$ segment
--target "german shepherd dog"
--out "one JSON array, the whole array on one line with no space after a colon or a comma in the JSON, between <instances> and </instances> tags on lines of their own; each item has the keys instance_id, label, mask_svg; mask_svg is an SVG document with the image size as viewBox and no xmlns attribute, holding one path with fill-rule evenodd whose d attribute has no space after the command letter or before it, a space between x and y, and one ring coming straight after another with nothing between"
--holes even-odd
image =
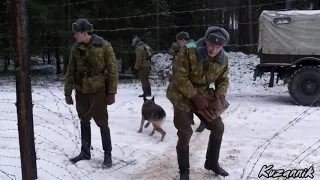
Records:
<instances>
[{"instance_id":1,"label":"german shepherd dog","mask_svg":"<svg viewBox=\"0 0 320 180\"><path fill-rule=\"evenodd\" d=\"M165 119L166 115L166 114L163 108L155 103L154 99L154 95L151 100L150 98L149 100L145 97L143 98L144 102L141 109L141 116L142 114L140 127L137 133L141 133L143 128L143 124L145 129L146 128L152 123L153 127L153 129L151 133L149 134L150 136L154 135L155 131L159 132L161 134L161 138L160 141L162 142L166 134L166 133L161 127ZM144 123L146 119L148 122L144 125Z\"/></svg>"}]
</instances>

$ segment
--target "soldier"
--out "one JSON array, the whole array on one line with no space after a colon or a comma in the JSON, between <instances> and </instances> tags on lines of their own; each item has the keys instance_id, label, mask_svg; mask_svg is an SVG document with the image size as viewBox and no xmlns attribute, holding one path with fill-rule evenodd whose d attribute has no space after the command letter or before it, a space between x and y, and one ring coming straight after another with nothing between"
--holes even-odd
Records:
<instances>
[{"instance_id":1,"label":"soldier","mask_svg":"<svg viewBox=\"0 0 320 180\"><path fill-rule=\"evenodd\" d=\"M173 61L175 57L180 50L180 47L178 42L173 42L171 45L170 49L169 49L168 53L173 56Z\"/></svg>"},{"instance_id":2,"label":"soldier","mask_svg":"<svg viewBox=\"0 0 320 180\"><path fill-rule=\"evenodd\" d=\"M173 105L174 111L174 124L177 130L178 140L176 148L180 175L180 180L189 180L189 142L193 132L191 126L192 121L191 116L193 113L198 116L200 120L204 123L206 128L211 131L208 144L205 165L205 169L210 170L221 176L228 176L229 174L219 165L218 161L222 138L224 131L224 125L220 116L216 117L212 116L213 113L218 112L225 107L225 98L229 84L228 73L228 59L222 48L229 42L229 34L225 29L215 26L208 28L202 41L185 48L179 52L176 62L176 71L173 76L167 92L167 97ZM204 116L202 112L211 112L211 116ZM215 89L209 88L210 83L215 83Z\"/></svg>"},{"instance_id":3,"label":"soldier","mask_svg":"<svg viewBox=\"0 0 320 180\"><path fill-rule=\"evenodd\" d=\"M80 119L81 131L81 143L82 141L81 151L79 155L70 159L71 163L77 163L78 161L91 159L90 149L91 145L91 133L90 120L93 118L100 130L102 142L102 146L104 151L104 159L103 164L106 168L110 168L112 165L112 160L111 155L112 147L110 134L110 130L108 124L108 113L106 109L106 105L112 105L115 101L115 94L117 93L118 75L117 65L115 55L111 44L98 35L92 34L93 29L93 25L89 23L86 19L79 19L74 23L72 25L72 29L75 34L76 43L72 47L67 70L65 86L64 87L66 104L73 105L72 92L73 88L75 88L76 109Z\"/></svg>"},{"instance_id":4,"label":"soldier","mask_svg":"<svg viewBox=\"0 0 320 180\"><path fill-rule=\"evenodd\" d=\"M142 97L151 96L151 88L149 80L149 76L151 69L151 58L153 51L150 46L142 41L139 37L135 37L132 41L132 46L136 47L135 48L136 60L134 68L135 72L135 75L138 71L139 73L139 75L142 86L143 94L139 95L139 97Z\"/></svg>"},{"instance_id":5,"label":"soldier","mask_svg":"<svg viewBox=\"0 0 320 180\"><path fill-rule=\"evenodd\" d=\"M179 32L176 36L176 40L178 44L179 50L175 55L176 55L175 57L177 57L177 54L181 49L181 48L185 48L187 44L192 47L194 44L194 40L191 39L189 35L189 33L182 31L183 32ZM205 126L202 120L199 126L196 130L196 132L202 132L205 128ZM175 69L175 58L173 60L172 70L172 74L174 73ZM192 121L192 125L194 125L194 117L193 113L191 113ZM173 48L168 51L172 53L173 49Z\"/></svg>"}]
</instances>

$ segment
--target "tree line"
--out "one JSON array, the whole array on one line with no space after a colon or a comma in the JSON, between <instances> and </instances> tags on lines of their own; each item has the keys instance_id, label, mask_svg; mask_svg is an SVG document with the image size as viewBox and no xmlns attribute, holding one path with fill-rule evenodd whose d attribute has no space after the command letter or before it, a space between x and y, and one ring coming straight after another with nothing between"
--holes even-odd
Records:
<instances>
[{"instance_id":1,"label":"tree line","mask_svg":"<svg viewBox=\"0 0 320 180\"><path fill-rule=\"evenodd\" d=\"M157 52L167 51L175 38L176 33L183 31L189 32L192 38L196 40L203 36L207 27L213 25L218 25L223 27L229 31L231 38L227 51L240 51L246 53L254 53L256 49L258 40L258 22L260 14L264 10L304 9L319 9L320 5L320 1L316 0L200 0L141 0L137 1L119 0L29 0L27 4L28 23L29 51L30 59L35 57L42 58L43 64L52 64L53 59L56 63L56 74L65 73L68 62L69 53L74 41L71 29L71 24L78 18L87 18L94 26L96 33L112 43L117 57L122 60L122 72L134 64L134 56L131 41L134 36L138 35ZM8 71L8 67L13 64L15 60L14 13L12 0L4 0L0 2L0 71Z\"/></svg>"}]
</instances>

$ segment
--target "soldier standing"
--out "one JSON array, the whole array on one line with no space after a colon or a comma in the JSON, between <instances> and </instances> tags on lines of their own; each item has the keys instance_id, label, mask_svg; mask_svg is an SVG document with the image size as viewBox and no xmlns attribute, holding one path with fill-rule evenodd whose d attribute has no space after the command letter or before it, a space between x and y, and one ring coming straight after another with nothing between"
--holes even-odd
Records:
<instances>
[{"instance_id":1,"label":"soldier standing","mask_svg":"<svg viewBox=\"0 0 320 180\"><path fill-rule=\"evenodd\" d=\"M151 58L153 51L151 47L147 44L142 41L139 37L135 37L132 41L132 46L136 47L135 48L136 60L134 68L135 72L135 75L138 71L139 73L139 75L142 86L143 94L139 95L139 97L142 97L151 96L151 88L149 80L149 76L151 69Z\"/></svg>"},{"instance_id":2,"label":"soldier standing","mask_svg":"<svg viewBox=\"0 0 320 180\"><path fill-rule=\"evenodd\" d=\"M212 116L203 116L203 112L208 111L212 113L217 112L224 108L225 102L225 98L229 84L228 73L228 59L222 48L229 42L229 34L225 29L215 26L208 28L202 41L197 46L194 44L181 50L176 60L176 71L173 76L167 92L167 97L173 105L174 109L174 124L177 130L178 140L176 148L180 175L180 180L189 180L189 142L193 132L191 126L192 121L191 116L193 113L198 116L200 120L204 123L206 128L211 131L208 144L205 165L205 169L210 170L221 176L228 176L229 174L220 166L218 162L222 138L224 131L224 125L220 116L216 117ZM208 88L211 83L215 83L215 89Z\"/></svg>"},{"instance_id":3,"label":"soldier standing","mask_svg":"<svg viewBox=\"0 0 320 180\"><path fill-rule=\"evenodd\" d=\"M118 73L116 60L112 45L101 37L92 33L93 29L93 25L89 23L86 19L79 19L74 23L72 24L72 28L76 42L72 47L67 70L65 88L65 97L66 103L70 105L73 104L72 93L73 88L75 88L76 110L80 119L81 131L81 143L82 141L81 151L79 155L70 159L71 163L77 163L78 161L91 159L90 149L91 145L91 133L90 120L93 118L99 128L101 133L102 145L104 152L104 158L103 165L109 169L112 165L112 160L111 155L112 147L110 134L110 130L108 124L108 113L106 109L106 105L112 105L115 101L115 94L117 93L118 77Z\"/></svg>"},{"instance_id":4,"label":"soldier standing","mask_svg":"<svg viewBox=\"0 0 320 180\"><path fill-rule=\"evenodd\" d=\"M172 65L172 74L174 74L175 68L175 58L176 58L178 53L182 48L189 47L194 47L194 40L190 38L190 37L189 33L182 31L183 32L179 32L176 36L176 41L178 45L177 46L178 47L179 47L178 51L175 49L173 49L177 47L176 46L173 47L171 47L170 51L169 49L169 53L171 53L175 52ZM200 125L199 126L196 130L196 132L202 132L205 128L205 124L201 121ZM194 125L194 117L193 113L189 114L191 115L192 121L192 125Z\"/></svg>"}]
</instances>

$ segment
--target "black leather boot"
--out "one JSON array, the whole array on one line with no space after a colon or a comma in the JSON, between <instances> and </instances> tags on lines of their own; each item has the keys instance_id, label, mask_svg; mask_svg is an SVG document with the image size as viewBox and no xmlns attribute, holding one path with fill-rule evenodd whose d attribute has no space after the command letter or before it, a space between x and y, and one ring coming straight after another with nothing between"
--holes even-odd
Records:
<instances>
[{"instance_id":1,"label":"black leather boot","mask_svg":"<svg viewBox=\"0 0 320 180\"><path fill-rule=\"evenodd\" d=\"M152 92L151 94L151 86L149 85L147 89L146 87L147 92L146 90L146 96L151 96Z\"/></svg>"},{"instance_id":2,"label":"black leather boot","mask_svg":"<svg viewBox=\"0 0 320 180\"><path fill-rule=\"evenodd\" d=\"M180 180L189 180L189 176L190 172L189 167L190 169L189 160L189 146L186 148L182 148L176 147L177 156L179 168L180 178Z\"/></svg>"},{"instance_id":3,"label":"black leather boot","mask_svg":"<svg viewBox=\"0 0 320 180\"><path fill-rule=\"evenodd\" d=\"M147 93L147 89L144 87L141 89L143 90L143 94L139 95L139 97L146 97Z\"/></svg>"},{"instance_id":4,"label":"black leather boot","mask_svg":"<svg viewBox=\"0 0 320 180\"><path fill-rule=\"evenodd\" d=\"M90 160L91 158L90 150L91 146L91 131L90 122L89 125L83 125L81 122L81 143L82 141L81 151L79 155L70 159L70 162L73 163L77 163L78 161L85 160Z\"/></svg>"},{"instance_id":5,"label":"black leather boot","mask_svg":"<svg viewBox=\"0 0 320 180\"><path fill-rule=\"evenodd\" d=\"M218 162L219 156L220 151L221 143L222 140L214 140L211 138L210 137L208 144L207 152L206 157L205 166L204 164L205 169L210 170L219 175L224 177L230 175L222 168L221 168Z\"/></svg>"},{"instance_id":6,"label":"black leather boot","mask_svg":"<svg viewBox=\"0 0 320 180\"><path fill-rule=\"evenodd\" d=\"M202 132L206 127L204 122L203 124L202 120L199 126L196 130L196 132Z\"/></svg>"},{"instance_id":7,"label":"black leather boot","mask_svg":"<svg viewBox=\"0 0 320 180\"><path fill-rule=\"evenodd\" d=\"M110 131L109 127L105 128L100 128L102 143L103 148L104 152L104 157L103 166L107 168L111 168L112 166L112 158L111 154L112 148L111 140Z\"/></svg>"}]
</instances>

